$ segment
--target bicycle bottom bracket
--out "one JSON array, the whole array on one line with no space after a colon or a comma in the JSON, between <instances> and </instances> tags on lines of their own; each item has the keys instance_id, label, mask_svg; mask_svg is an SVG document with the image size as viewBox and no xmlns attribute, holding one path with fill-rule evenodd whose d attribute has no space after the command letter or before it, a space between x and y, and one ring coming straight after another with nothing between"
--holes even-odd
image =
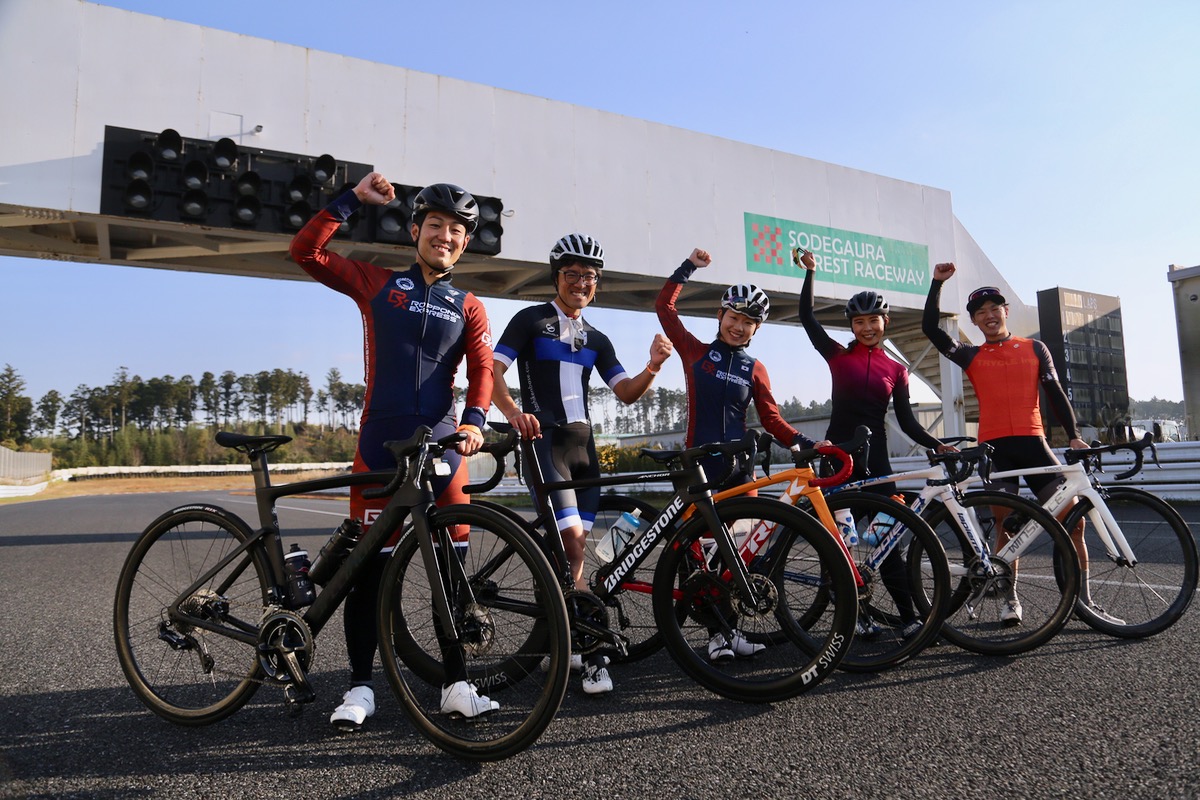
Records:
<instances>
[{"instance_id":1,"label":"bicycle bottom bracket","mask_svg":"<svg viewBox=\"0 0 1200 800\"><path fill-rule=\"evenodd\" d=\"M287 666L288 657L294 655L296 663L302 670L307 671L312 662L315 649L315 640L309 627L301 616L293 612L279 609L267 612L259 629L257 648L259 663L268 680L284 686L292 681L292 676Z\"/></svg>"}]
</instances>

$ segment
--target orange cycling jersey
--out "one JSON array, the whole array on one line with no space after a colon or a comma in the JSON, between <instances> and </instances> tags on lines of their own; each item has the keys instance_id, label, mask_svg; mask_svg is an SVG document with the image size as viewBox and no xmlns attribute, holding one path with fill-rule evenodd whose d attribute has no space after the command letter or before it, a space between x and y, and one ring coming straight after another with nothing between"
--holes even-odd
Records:
<instances>
[{"instance_id":1,"label":"orange cycling jersey","mask_svg":"<svg viewBox=\"0 0 1200 800\"><path fill-rule=\"evenodd\" d=\"M986 343L977 347L959 344L956 352L948 353L946 357L962 366L973 386L980 405L978 439L984 441L1007 436L1044 436L1039 401L1039 385L1046 380L1057 380L1048 352L1042 342L1014 336L1002 341Z\"/></svg>"},{"instance_id":2,"label":"orange cycling jersey","mask_svg":"<svg viewBox=\"0 0 1200 800\"><path fill-rule=\"evenodd\" d=\"M937 349L966 372L980 403L978 440L984 442L1008 436L1045 436L1039 401L1039 388L1044 388L1057 418L1071 439L1078 438L1077 421L1057 376L1049 350L1042 341L1014 336L976 346L954 340L937 326L940 281L933 281L925 308L922 329Z\"/></svg>"}]
</instances>

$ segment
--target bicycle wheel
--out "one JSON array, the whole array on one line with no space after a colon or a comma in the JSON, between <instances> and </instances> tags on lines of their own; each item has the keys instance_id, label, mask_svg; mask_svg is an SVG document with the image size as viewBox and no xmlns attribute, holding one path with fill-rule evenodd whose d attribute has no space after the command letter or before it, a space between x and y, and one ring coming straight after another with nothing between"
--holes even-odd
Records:
<instances>
[{"instance_id":1,"label":"bicycle wheel","mask_svg":"<svg viewBox=\"0 0 1200 800\"><path fill-rule=\"evenodd\" d=\"M181 610L240 633L256 632L267 606L269 574L259 549L253 548L204 583L189 596L180 598L185 590L253 534L245 521L214 506L187 506L167 512L152 523L136 541L121 570L114 605L114 634L118 660L129 684L139 699L158 715L177 724L195 726L212 723L230 715L246 703L264 679L254 645L170 619L166 610L178 601Z\"/></svg>"},{"instance_id":2,"label":"bicycle wheel","mask_svg":"<svg viewBox=\"0 0 1200 800\"><path fill-rule=\"evenodd\" d=\"M662 648L662 638L654 619L652 596L653 575L661 550L657 546L641 565L625 577L620 585L607 599L610 627L628 638L627 653L623 655L614 647L602 647L599 652L616 662L640 660ZM585 552L585 575L593 576L603 563L595 553L595 546L622 513L640 510L642 519L652 521L657 518L659 511L647 502L631 497L603 493L592 531L588 537Z\"/></svg>"},{"instance_id":3,"label":"bicycle wheel","mask_svg":"<svg viewBox=\"0 0 1200 800\"><path fill-rule=\"evenodd\" d=\"M769 551L774 554L750 564L751 580L760 602L756 605L733 585L731 571L709 554L711 534L705 521L697 514L666 545L658 560L653 587L654 615L669 653L687 674L711 691L732 699L749 702L773 702L793 697L816 686L837 667L852 640L856 615L855 584L849 562L828 531L813 518L791 506L770 499L737 497L716 504L718 516L737 538L742 531L776 538ZM810 609L823 591L828 596L824 610L805 630L793 609Z\"/></svg>"},{"instance_id":4,"label":"bicycle wheel","mask_svg":"<svg viewBox=\"0 0 1200 800\"><path fill-rule=\"evenodd\" d=\"M996 491L972 491L960 498L970 522L987 545L993 571L988 574L965 532L944 505L934 504L925 516L946 551L954 587L942 632L948 640L967 650L987 655L1014 655L1032 650L1053 638L1067 622L1078 594L1079 569L1074 547L1062 526L1038 504L1013 494ZM1026 531L1027 545L1015 563L995 555L997 526L995 508L1008 510L1004 525L1009 532ZM1020 603L1019 619L1010 619L1009 599L1015 597Z\"/></svg>"},{"instance_id":5,"label":"bicycle wheel","mask_svg":"<svg viewBox=\"0 0 1200 800\"><path fill-rule=\"evenodd\" d=\"M1068 515L1063 526L1070 532L1081 519L1086 520L1085 537L1089 563L1088 582L1093 603L1104 610L1110 619L1098 616L1092 607L1079 602L1076 607L1077 616L1097 631L1122 638L1143 638L1162 632L1174 624L1188 608L1197 587L1197 546L1185 520L1165 501L1142 490L1130 487L1113 487L1105 490L1105 502L1136 557L1136 565L1130 566L1115 553L1109 553L1086 516L1093 504L1082 497Z\"/></svg>"},{"instance_id":6,"label":"bicycle wheel","mask_svg":"<svg viewBox=\"0 0 1200 800\"><path fill-rule=\"evenodd\" d=\"M441 713L441 689L447 681L433 618L433 596L415 532L410 528L399 541L383 573L380 590L379 628L382 660L391 686L419 731L445 751L472 760L499 760L531 746L552 721L565 693L569 672L570 640L566 610L560 587L536 541L529 534L492 510L463 504L437 509L430 519L436 541L446 541L453 526L464 526L468 533L468 549L459 552L468 581L466 585L444 570L439 579L446 587L466 659L467 677L483 694L500 703L500 709L472 719Z\"/></svg>"},{"instance_id":7,"label":"bicycle wheel","mask_svg":"<svg viewBox=\"0 0 1200 800\"><path fill-rule=\"evenodd\" d=\"M950 570L944 549L931 528L919 515L890 497L869 492L845 491L826 495L825 499L830 511L850 511L858 529L858 543L848 546L864 585L859 588L858 619L855 638L840 665L843 671L870 672L888 669L909 660L937 638L949 604L951 593ZM869 526L878 518L880 524L872 531ZM889 535L894 527L897 537Z\"/></svg>"}]
</instances>

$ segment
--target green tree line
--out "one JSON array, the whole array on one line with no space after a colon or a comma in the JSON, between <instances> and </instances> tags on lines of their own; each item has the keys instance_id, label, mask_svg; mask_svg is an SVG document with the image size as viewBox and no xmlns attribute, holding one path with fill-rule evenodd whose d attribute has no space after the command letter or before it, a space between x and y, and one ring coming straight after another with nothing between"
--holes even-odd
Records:
<instances>
[{"instance_id":1,"label":"green tree line","mask_svg":"<svg viewBox=\"0 0 1200 800\"><path fill-rule=\"evenodd\" d=\"M324 386L315 388L306 374L282 369L239 375L232 371L203 373L198 381L188 374L178 378L168 375L144 379L121 366L105 386L78 385L69 395L52 389L36 401L25 394L25 381L10 363L0 373L0 443L16 450L50 451L54 456L55 468L220 463L236 460L233 454L211 442L216 430L262 433L285 433L297 439L280 455L294 461L347 461L353 457L356 427L364 406L365 386L344 381L336 367L327 373Z\"/></svg>"},{"instance_id":2,"label":"green tree line","mask_svg":"<svg viewBox=\"0 0 1200 800\"><path fill-rule=\"evenodd\" d=\"M225 463L241 460L212 441L214 432L222 429L253 433L286 433L296 439L279 453L280 461L350 461L353 457L357 428L365 400L365 385L343 381L339 369L329 369L322 386L314 386L305 373L279 369L240 375L232 371L203 373L198 381L189 375L143 378L120 366L107 386L90 387L81 383L68 396L52 389L36 401L25 394L25 381L9 363L0 372L0 443L14 450L50 451L57 467L167 465ZM687 396L685 390L656 387L631 406L620 403L603 384L589 395L591 414L598 433L627 434L681 430L687 423ZM1184 419L1183 403L1152 398L1148 401L1131 400L1130 413L1134 418ZM780 411L787 420L830 413L831 401L804 403L794 397L780 403ZM750 408L750 422L758 422L754 407Z\"/></svg>"}]
</instances>

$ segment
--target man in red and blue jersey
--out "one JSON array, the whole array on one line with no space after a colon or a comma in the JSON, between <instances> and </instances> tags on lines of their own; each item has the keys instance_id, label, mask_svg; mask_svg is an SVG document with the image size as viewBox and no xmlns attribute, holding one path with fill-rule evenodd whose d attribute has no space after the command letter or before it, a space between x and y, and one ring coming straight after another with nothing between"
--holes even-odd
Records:
<instances>
[{"instance_id":1,"label":"man in red and blue jersey","mask_svg":"<svg viewBox=\"0 0 1200 800\"><path fill-rule=\"evenodd\" d=\"M482 432L493 385L490 329L484 306L473 294L453 287L449 277L479 220L476 201L468 192L452 184L431 184L415 197L410 233L416 244L416 261L408 270L396 271L341 256L326 246L340 225L365 204L384 205L395 199L395 188L381 173L373 172L310 219L291 241L290 255L311 277L354 300L363 319L366 395L353 471L358 472L394 468L395 460L382 443L409 438L421 425L430 426L437 438L459 430L466 438L445 457L452 474L435 487L439 505L466 501L467 470L461 457L476 452L483 444ZM382 554L346 598L343 612L352 684L330 721L341 730L356 730L375 709L371 672L378 645L375 622L378 586L386 556ZM476 716L499 707L464 680L443 688L443 710ZM369 526L387 501L366 502L357 486L351 493L351 515ZM467 364L466 409L455 420L454 374L465 357ZM394 546L398 533L384 550Z\"/></svg>"}]
</instances>

